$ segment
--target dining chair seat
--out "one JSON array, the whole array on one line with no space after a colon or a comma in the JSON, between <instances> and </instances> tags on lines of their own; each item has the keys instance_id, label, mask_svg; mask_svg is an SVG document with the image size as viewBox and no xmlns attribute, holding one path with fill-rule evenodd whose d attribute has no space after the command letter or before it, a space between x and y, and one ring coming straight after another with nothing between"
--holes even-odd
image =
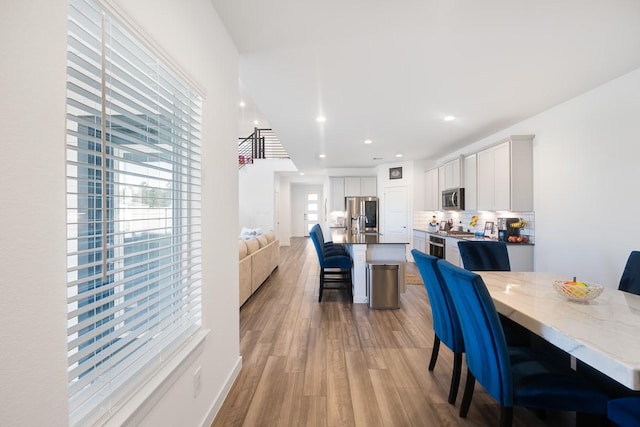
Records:
<instances>
[{"instance_id":1,"label":"dining chair seat","mask_svg":"<svg viewBox=\"0 0 640 427\"><path fill-rule=\"evenodd\" d=\"M640 426L640 397L624 397L622 398L613 399L608 402L608 419L620 427L635 427Z\"/></svg>"},{"instance_id":2,"label":"dining chair seat","mask_svg":"<svg viewBox=\"0 0 640 427\"><path fill-rule=\"evenodd\" d=\"M437 265L438 258L422 252L414 248L411 252L424 283L431 308L434 333L434 339L430 361L428 367L429 371L433 371L436 363L441 341L454 353L454 363L449 393L448 402L454 405L457 396L462 368L462 356L464 352L464 343L460 326L450 295L443 282L442 277Z\"/></svg>"},{"instance_id":3,"label":"dining chair seat","mask_svg":"<svg viewBox=\"0 0 640 427\"><path fill-rule=\"evenodd\" d=\"M506 243L499 241L487 241L459 240L458 245L461 260L465 269L473 271L510 271L511 269Z\"/></svg>"},{"instance_id":4,"label":"dining chair seat","mask_svg":"<svg viewBox=\"0 0 640 427\"><path fill-rule=\"evenodd\" d=\"M632 251L628 258L620 281L618 289L627 292L640 295L640 251Z\"/></svg>"},{"instance_id":5,"label":"dining chair seat","mask_svg":"<svg viewBox=\"0 0 640 427\"><path fill-rule=\"evenodd\" d=\"M467 369L467 377L460 412L461 417L467 417L476 381L500 404L500 425L506 427L512 424L514 406L521 406L535 409L547 409L571 411L582 413L597 414L604 419L607 409L607 396L568 366L560 366L544 353L527 347L508 347L496 308L485 284L478 274L456 266L444 260L439 260L438 265L446 286L450 293L461 327L465 346Z\"/></svg>"}]
</instances>

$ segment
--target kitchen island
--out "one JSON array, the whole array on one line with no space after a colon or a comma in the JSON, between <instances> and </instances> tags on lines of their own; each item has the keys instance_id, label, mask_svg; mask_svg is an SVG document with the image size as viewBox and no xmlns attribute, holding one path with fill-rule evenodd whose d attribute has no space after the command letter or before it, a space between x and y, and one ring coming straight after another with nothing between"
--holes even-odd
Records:
<instances>
[{"instance_id":1,"label":"kitchen island","mask_svg":"<svg viewBox=\"0 0 640 427\"><path fill-rule=\"evenodd\" d=\"M410 237L406 236L400 238L393 236L367 232L368 233L349 234L343 230L331 230L331 237L334 244L342 244L347 248L353 260L352 278L353 282L353 303L369 303L369 296L367 286L367 263L374 263L379 264L383 263L398 265L398 281L400 292L405 293L405 272L406 252Z\"/></svg>"}]
</instances>

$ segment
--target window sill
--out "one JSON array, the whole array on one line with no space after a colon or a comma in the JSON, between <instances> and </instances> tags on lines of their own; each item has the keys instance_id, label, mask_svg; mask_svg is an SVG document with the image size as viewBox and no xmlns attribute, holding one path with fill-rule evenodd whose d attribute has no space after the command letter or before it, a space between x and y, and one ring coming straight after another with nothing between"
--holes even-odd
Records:
<instances>
[{"instance_id":1,"label":"window sill","mask_svg":"<svg viewBox=\"0 0 640 427\"><path fill-rule=\"evenodd\" d=\"M203 351L205 340L210 331L209 329L200 329L185 345L156 372L119 408L115 411L103 425L109 427L128 425L138 425L149 412L160 400L172 386L186 371Z\"/></svg>"}]
</instances>

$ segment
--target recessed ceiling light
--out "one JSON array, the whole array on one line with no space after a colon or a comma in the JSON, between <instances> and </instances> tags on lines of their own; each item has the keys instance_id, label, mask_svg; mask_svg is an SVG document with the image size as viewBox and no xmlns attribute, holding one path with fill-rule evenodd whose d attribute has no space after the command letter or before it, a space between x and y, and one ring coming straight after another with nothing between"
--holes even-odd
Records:
<instances>
[{"instance_id":1,"label":"recessed ceiling light","mask_svg":"<svg viewBox=\"0 0 640 427\"><path fill-rule=\"evenodd\" d=\"M404 154L399 153L394 156L398 158L403 157L403 155Z\"/></svg>"},{"instance_id":2,"label":"recessed ceiling light","mask_svg":"<svg viewBox=\"0 0 640 427\"><path fill-rule=\"evenodd\" d=\"M448 116L445 116L443 120L446 121L451 121L455 120L455 117L451 115L446 115Z\"/></svg>"},{"instance_id":3,"label":"recessed ceiling light","mask_svg":"<svg viewBox=\"0 0 640 427\"><path fill-rule=\"evenodd\" d=\"M372 144L372 140L368 139L366 140L364 140L364 144Z\"/></svg>"},{"instance_id":4,"label":"recessed ceiling light","mask_svg":"<svg viewBox=\"0 0 640 427\"><path fill-rule=\"evenodd\" d=\"M242 108L246 106L245 102L243 101L242 100L239 104L240 107Z\"/></svg>"},{"instance_id":5,"label":"recessed ceiling light","mask_svg":"<svg viewBox=\"0 0 640 427\"><path fill-rule=\"evenodd\" d=\"M301 177L302 176L305 175L304 172L300 172Z\"/></svg>"},{"instance_id":6,"label":"recessed ceiling light","mask_svg":"<svg viewBox=\"0 0 640 427\"><path fill-rule=\"evenodd\" d=\"M324 158L327 156L324 154L319 154L319 158Z\"/></svg>"},{"instance_id":7,"label":"recessed ceiling light","mask_svg":"<svg viewBox=\"0 0 640 427\"><path fill-rule=\"evenodd\" d=\"M321 123L326 122L326 117L322 116L318 116L316 119L316 121Z\"/></svg>"},{"instance_id":8,"label":"recessed ceiling light","mask_svg":"<svg viewBox=\"0 0 640 427\"><path fill-rule=\"evenodd\" d=\"M254 125L258 125L259 123L258 119L257 121L256 119L254 122Z\"/></svg>"}]
</instances>

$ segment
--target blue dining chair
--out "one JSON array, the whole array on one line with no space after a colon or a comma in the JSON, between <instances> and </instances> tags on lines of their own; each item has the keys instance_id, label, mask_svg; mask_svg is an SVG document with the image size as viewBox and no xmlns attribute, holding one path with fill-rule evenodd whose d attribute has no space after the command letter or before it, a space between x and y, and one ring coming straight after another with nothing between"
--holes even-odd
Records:
<instances>
[{"instance_id":1,"label":"blue dining chair","mask_svg":"<svg viewBox=\"0 0 640 427\"><path fill-rule=\"evenodd\" d=\"M494 303L481 277L477 274L454 265L444 260L438 260L438 266L444 279L445 286L449 289L460 323L465 344L467 376L460 412L460 417L466 417L470 406L476 380L500 405L500 426L507 427L512 425L514 405L537 409L547 409L573 411L581 413L599 414L605 422L608 397L567 366L559 366L543 354L530 348L520 347L508 347Z\"/></svg>"},{"instance_id":2,"label":"blue dining chair","mask_svg":"<svg viewBox=\"0 0 640 427\"><path fill-rule=\"evenodd\" d=\"M640 426L640 397L624 397L622 398L613 399L608 402L608 419L620 427L635 427Z\"/></svg>"},{"instance_id":3,"label":"blue dining chair","mask_svg":"<svg viewBox=\"0 0 640 427\"><path fill-rule=\"evenodd\" d=\"M510 271L511 269L506 243L499 241L483 241L461 240L457 242L461 259L465 269L473 271Z\"/></svg>"},{"instance_id":4,"label":"blue dining chair","mask_svg":"<svg viewBox=\"0 0 640 427\"><path fill-rule=\"evenodd\" d=\"M320 225L316 223L312 228L313 231L316 232L320 240L325 251L325 253L329 252L333 254L345 255L349 253L344 246L334 244L333 241L326 241L324 238L324 234Z\"/></svg>"},{"instance_id":5,"label":"blue dining chair","mask_svg":"<svg viewBox=\"0 0 640 427\"><path fill-rule=\"evenodd\" d=\"M459 385L462 367L462 357L464 350L464 343L460 326L450 295L444 284L443 280L437 265L438 258L414 249L411 252L424 283L431 307L434 333L434 341L428 369L432 372L436 363L441 342L445 344L454 354L453 370L448 400L449 404L455 404Z\"/></svg>"},{"instance_id":6,"label":"blue dining chair","mask_svg":"<svg viewBox=\"0 0 640 427\"><path fill-rule=\"evenodd\" d=\"M353 263L351 258L348 253L344 254L337 254L325 250L318 230L314 226L309 234L314 245L320 266L319 281L319 297L318 302L322 302L323 293L324 289L342 289L347 291L351 302L353 302L352 283L352 276L351 271ZM328 288L326 284L332 285Z\"/></svg>"},{"instance_id":7,"label":"blue dining chair","mask_svg":"<svg viewBox=\"0 0 640 427\"><path fill-rule=\"evenodd\" d=\"M640 295L640 251L632 251L628 258L620 281L618 289L624 291Z\"/></svg>"}]
</instances>

